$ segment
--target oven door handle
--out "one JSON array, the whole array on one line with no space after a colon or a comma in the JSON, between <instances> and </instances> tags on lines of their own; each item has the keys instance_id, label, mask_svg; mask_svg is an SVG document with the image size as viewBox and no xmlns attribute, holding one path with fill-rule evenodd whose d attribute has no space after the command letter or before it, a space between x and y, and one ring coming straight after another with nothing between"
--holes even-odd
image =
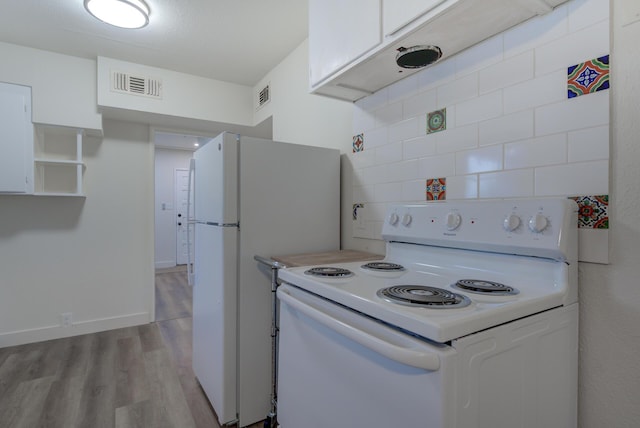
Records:
<instances>
[{"instance_id":1,"label":"oven door handle","mask_svg":"<svg viewBox=\"0 0 640 428\"><path fill-rule=\"evenodd\" d=\"M318 308L303 302L291 295L285 287L280 287L277 291L278 298L286 304L326 327L352 340L357 343L378 353L390 359L406 365L435 372L440 368L440 359L437 353L428 351L424 346L400 346L370 332L366 332L342 320L337 319Z\"/></svg>"}]
</instances>

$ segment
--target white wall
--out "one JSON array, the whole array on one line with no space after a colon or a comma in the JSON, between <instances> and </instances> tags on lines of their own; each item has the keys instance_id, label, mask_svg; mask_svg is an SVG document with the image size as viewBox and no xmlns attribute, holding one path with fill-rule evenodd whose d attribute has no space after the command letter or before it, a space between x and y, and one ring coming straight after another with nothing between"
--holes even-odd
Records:
<instances>
[{"instance_id":1,"label":"white wall","mask_svg":"<svg viewBox=\"0 0 640 428\"><path fill-rule=\"evenodd\" d=\"M309 94L308 85L308 41L305 41L270 72L253 88L254 106L257 106L257 92L269 83L271 94L271 101L255 112L254 123L259 123L268 117L273 115L273 139L278 141L335 148L345 152L345 140L350 140L352 117L352 103Z\"/></svg>"},{"instance_id":2,"label":"white wall","mask_svg":"<svg viewBox=\"0 0 640 428\"><path fill-rule=\"evenodd\" d=\"M203 120L251 126L253 118L251 109L252 95L250 87L186 74L102 57L98 57L97 66L97 104L102 108L111 108L145 112L173 117ZM145 77L149 77L162 80L162 99L157 99L112 91L110 87L110 73L115 71Z\"/></svg>"},{"instance_id":3,"label":"white wall","mask_svg":"<svg viewBox=\"0 0 640 428\"><path fill-rule=\"evenodd\" d=\"M638 137L640 133L640 85L637 80L640 72L640 57L637 52L640 38L640 3L635 0L612 0L612 86L611 90L612 126L610 200L610 265L580 264L580 271L580 428L619 427L636 427L640 418L640 336L639 332L640 320L640 219L640 148Z\"/></svg>"},{"instance_id":4,"label":"white wall","mask_svg":"<svg viewBox=\"0 0 640 428\"><path fill-rule=\"evenodd\" d=\"M175 169L189 169L189 162L193 155L193 151L163 149L156 148L155 155L155 268L168 268L176 265L176 249L177 243L176 228L175 177ZM163 203L165 208L170 205L172 209L163 209Z\"/></svg>"},{"instance_id":5,"label":"white wall","mask_svg":"<svg viewBox=\"0 0 640 428\"><path fill-rule=\"evenodd\" d=\"M87 138L84 153L86 167L84 178L86 198L17 196L0 196L0 329L0 347L144 323L153 320L153 222L153 146L149 141L149 130L147 126L123 122L104 121L104 139ZM60 313L72 312L74 325L66 328L60 327Z\"/></svg>"}]
</instances>

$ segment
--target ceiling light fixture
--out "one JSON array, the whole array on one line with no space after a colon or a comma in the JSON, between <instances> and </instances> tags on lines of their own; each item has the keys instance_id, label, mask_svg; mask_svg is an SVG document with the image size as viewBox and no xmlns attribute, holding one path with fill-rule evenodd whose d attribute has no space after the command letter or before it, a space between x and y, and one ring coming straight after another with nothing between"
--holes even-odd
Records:
<instances>
[{"instance_id":1,"label":"ceiling light fixture","mask_svg":"<svg viewBox=\"0 0 640 428\"><path fill-rule=\"evenodd\" d=\"M84 6L89 13L101 21L114 26L130 29L136 29L144 27L149 23L149 7L141 0L84 0Z\"/></svg>"}]
</instances>

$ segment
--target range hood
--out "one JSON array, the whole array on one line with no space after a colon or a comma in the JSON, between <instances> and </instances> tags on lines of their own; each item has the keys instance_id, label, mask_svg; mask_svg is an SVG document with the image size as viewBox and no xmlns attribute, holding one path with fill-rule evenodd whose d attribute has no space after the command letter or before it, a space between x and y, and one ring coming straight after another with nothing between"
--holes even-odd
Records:
<instances>
[{"instance_id":1,"label":"range hood","mask_svg":"<svg viewBox=\"0 0 640 428\"><path fill-rule=\"evenodd\" d=\"M311 90L314 93L351 101L355 101L415 73L429 68L402 68L396 64L396 57L401 51L421 46L438 47L442 52L441 58L435 64L461 51L533 17L551 12L554 8L568 0L449 0L450 6L443 9L437 15L430 17L423 23L407 27L407 31L402 35L385 37L384 42L372 51L343 68Z\"/></svg>"}]
</instances>

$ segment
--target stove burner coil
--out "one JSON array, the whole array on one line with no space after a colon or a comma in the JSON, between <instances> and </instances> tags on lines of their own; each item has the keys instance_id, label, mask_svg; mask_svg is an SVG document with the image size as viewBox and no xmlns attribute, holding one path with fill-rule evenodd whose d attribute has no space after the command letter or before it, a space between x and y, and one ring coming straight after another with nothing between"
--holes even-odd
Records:
<instances>
[{"instance_id":1,"label":"stove burner coil","mask_svg":"<svg viewBox=\"0 0 640 428\"><path fill-rule=\"evenodd\" d=\"M465 296L439 288L426 286L414 285L398 285L381 289L377 291L377 296L390 302L411 306L419 306L440 309L455 308L459 308L467 306L471 303L470 299Z\"/></svg>"},{"instance_id":2,"label":"stove burner coil","mask_svg":"<svg viewBox=\"0 0 640 428\"><path fill-rule=\"evenodd\" d=\"M471 279L461 279L451 286L454 288L472 293L490 295L515 295L520 292L516 289L497 282Z\"/></svg>"},{"instance_id":3,"label":"stove burner coil","mask_svg":"<svg viewBox=\"0 0 640 428\"><path fill-rule=\"evenodd\" d=\"M304 272L305 274L313 276L329 278L345 278L353 276L353 272L343 268L335 267L314 267Z\"/></svg>"},{"instance_id":4,"label":"stove burner coil","mask_svg":"<svg viewBox=\"0 0 640 428\"><path fill-rule=\"evenodd\" d=\"M361 266L362 268L371 270L382 271L392 272L403 271L405 270L403 266L399 264L388 262L370 262Z\"/></svg>"}]
</instances>

